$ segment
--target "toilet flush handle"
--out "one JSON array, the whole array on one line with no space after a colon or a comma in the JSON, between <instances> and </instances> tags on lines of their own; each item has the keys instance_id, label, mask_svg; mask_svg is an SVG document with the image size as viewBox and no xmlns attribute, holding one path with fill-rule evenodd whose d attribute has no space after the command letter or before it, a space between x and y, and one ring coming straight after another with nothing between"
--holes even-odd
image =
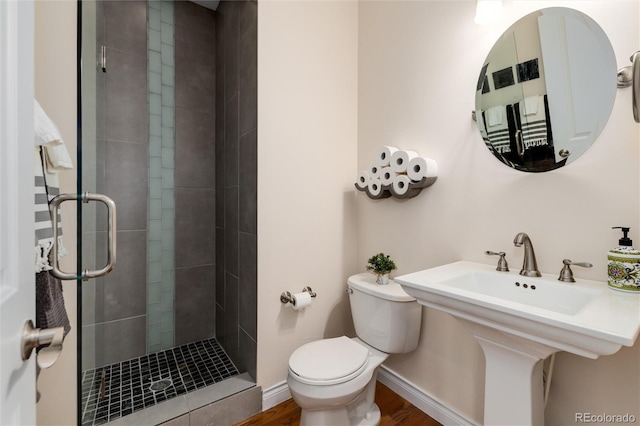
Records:
<instances>
[{"instance_id":1,"label":"toilet flush handle","mask_svg":"<svg viewBox=\"0 0 640 426\"><path fill-rule=\"evenodd\" d=\"M348 287L345 289L345 293L349 294L353 294L353 289L352 289L349 287Z\"/></svg>"}]
</instances>

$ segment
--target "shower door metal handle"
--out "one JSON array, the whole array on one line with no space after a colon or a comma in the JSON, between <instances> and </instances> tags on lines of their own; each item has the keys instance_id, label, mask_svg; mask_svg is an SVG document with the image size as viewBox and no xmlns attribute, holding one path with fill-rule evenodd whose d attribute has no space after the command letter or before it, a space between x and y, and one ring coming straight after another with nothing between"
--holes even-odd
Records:
<instances>
[{"instance_id":1,"label":"shower door metal handle","mask_svg":"<svg viewBox=\"0 0 640 426\"><path fill-rule=\"evenodd\" d=\"M105 195L86 192L82 194L61 194L52 199L50 203L52 212L53 230L53 259L51 272L55 277L65 280L74 280L79 279L86 280L106 275L113 269L116 263L116 233L117 229L116 220L116 206L114 201ZM83 270L80 274L65 272L59 269L58 260L59 247L58 246L58 211L59 207L63 202L72 200L85 202L96 201L103 203L107 207L108 215L108 241L107 264L102 268L98 270Z\"/></svg>"}]
</instances>

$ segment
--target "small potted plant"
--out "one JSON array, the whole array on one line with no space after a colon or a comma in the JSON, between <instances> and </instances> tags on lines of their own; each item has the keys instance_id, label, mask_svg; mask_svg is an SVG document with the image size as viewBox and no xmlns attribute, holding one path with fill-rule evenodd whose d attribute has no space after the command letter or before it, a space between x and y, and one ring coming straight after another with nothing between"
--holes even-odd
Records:
<instances>
[{"instance_id":1,"label":"small potted plant","mask_svg":"<svg viewBox=\"0 0 640 426\"><path fill-rule=\"evenodd\" d=\"M366 267L367 270L374 272L377 276L376 283L385 285L388 284L389 277L389 273L393 270L397 269L395 262L389 256L382 253L378 253L368 259L368 263Z\"/></svg>"}]
</instances>

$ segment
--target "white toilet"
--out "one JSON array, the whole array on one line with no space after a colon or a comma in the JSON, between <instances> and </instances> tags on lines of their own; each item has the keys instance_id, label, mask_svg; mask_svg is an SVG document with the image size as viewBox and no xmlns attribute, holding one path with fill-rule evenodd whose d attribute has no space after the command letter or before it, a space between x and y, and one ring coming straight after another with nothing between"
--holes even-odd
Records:
<instances>
[{"instance_id":1,"label":"white toilet","mask_svg":"<svg viewBox=\"0 0 640 426\"><path fill-rule=\"evenodd\" d=\"M388 285L375 284L375 274L363 273L349 277L348 290L353 320L357 337L352 339L344 336L307 343L296 350L289 359L288 386L293 399L302 409L300 426L378 425L380 419L380 411L374 401L377 370L389 354L412 352L418 344L421 322L422 309L415 299L406 294L399 285L391 280Z\"/></svg>"}]
</instances>

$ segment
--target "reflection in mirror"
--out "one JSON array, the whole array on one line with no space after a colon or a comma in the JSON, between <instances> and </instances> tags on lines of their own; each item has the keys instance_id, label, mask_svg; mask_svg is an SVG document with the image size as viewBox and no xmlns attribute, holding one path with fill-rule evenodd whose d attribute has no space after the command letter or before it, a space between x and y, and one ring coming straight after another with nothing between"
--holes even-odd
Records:
<instances>
[{"instance_id":1,"label":"reflection in mirror","mask_svg":"<svg viewBox=\"0 0 640 426\"><path fill-rule=\"evenodd\" d=\"M481 136L489 150L504 164L521 171L540 172L556 169L573 161L585 152L602 131L612 110L616 92L616 61L612 47L605 33L595 21L578 11L566 8L546 8L527 15L508 28L491 49L481 69L476 90L476 117Z\"/></svg>"}]
</instances>

